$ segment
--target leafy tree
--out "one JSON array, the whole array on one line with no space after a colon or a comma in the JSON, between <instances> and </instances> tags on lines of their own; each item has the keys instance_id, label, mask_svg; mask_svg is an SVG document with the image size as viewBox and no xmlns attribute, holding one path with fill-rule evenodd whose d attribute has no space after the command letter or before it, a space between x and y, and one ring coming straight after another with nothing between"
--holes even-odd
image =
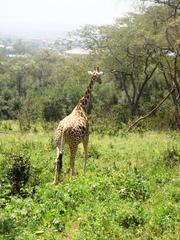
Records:
<instances>
[{"instance_id":1,"label":"leafy tree","mask_svg":"<svg viewBox=\"0 0 180 240\"><path fill-rule=\"evenodd\" d=\"M102 61L105 63L108 70L114 74L116 87L120 90L124 92L126 98L125 102L126 101L131 110L132 115L136 114L139 110L139 105L140 101L143 96L143 92L148 82L153 76L158 66L158 62L155 57L155 50L152 45L151 40L142 29L138 29L138 24L143 21L142 17L140 18L136 14L132 14L125 18L121 19L117 19L115 25L111 26L100 27L98 30L97 27L93 28L93 26L86 26L84 30L82 30L81 36L85 39L83 43L92 48L94 52L98 54Z\"/></svg>"}]
</instances>

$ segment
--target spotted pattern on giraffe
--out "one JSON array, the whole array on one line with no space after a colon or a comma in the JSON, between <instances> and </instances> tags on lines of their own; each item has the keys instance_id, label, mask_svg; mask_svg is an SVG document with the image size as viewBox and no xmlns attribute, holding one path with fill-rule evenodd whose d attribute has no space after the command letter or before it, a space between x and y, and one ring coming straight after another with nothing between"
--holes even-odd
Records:
<instances>
[{"instance_id":1,"label":"spotted pattern on giraffe","mask_svg":"<svg viewBox=\"0 0 180 240\"><path fill-rule=\"evenodd\" d=\"M63 132L64 136L64 142L70 144L74 142L79 143L81 142L84 137L88 136L89 132L89 128L87 118L85 114L83 114L81 113L85 110L81 109L81 112L75 108L73 112L62 120L59 124L57 130L56 134L55 141L57 145L59 144L62 132ZM75 116L78 115L78 118Z\"/></svg>"}]
</instances>

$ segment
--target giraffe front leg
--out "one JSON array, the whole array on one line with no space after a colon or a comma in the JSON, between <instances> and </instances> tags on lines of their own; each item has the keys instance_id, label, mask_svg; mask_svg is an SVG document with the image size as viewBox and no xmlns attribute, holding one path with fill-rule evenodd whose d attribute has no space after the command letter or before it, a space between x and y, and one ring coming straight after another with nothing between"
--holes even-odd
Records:
<instances>
[{"instance_id":1,"label":"giraffe front leg","mask_svg":"<svg viewBox=\"0 0 180 240\"><path fill-rule=\"evenodd\" d=\"M88 146L88 136L87 138L83 140L84 154L84 167L83 168L85 174L86 170L86 169L88 157L88 150L87 152Z\"/></svg>"},{"instance_id":2,"label":"giraffe front leg","mask_svg":"<svg viewBox=\"0 0 180 240\"><path fill-rule=\"evenodd\" d=\"M75 174L75 159L78 147L78 145L72 144L74 145L70 145L70 175L74 176Z\"/></svg>"},{"instance_id":3,"label":"giraffe front leg","mask_svg":"<svg viewBox=\"0 0 180 240\"><path fill-rule=\"evenodd\" d=\"M58 184L60 182L60 178L62 170L62 152L59 151L59 148L57 148L57 158L55 162L55 171L54 180L54 184Z\"/></svg>"}]
</instances>

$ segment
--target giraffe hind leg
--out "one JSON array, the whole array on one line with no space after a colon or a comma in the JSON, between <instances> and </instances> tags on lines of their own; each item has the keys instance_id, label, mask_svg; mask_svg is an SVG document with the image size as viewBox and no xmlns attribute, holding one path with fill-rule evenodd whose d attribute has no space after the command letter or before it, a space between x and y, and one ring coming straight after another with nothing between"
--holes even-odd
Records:
<instances>
[{"instance_id":1,"label":"giraffe hind leg","mask_svg":"<svg viewBox=\"0 0 180 240\"><path fill-rule=\"evenodd\" d=\"M54 183L57 184L60 182L60 178L62 170L62 152L58 151L60 150L58 148L57 154L57 158L55 162L55 170Z\"/></svg>"},{"instance_id":2,"label":"giraffe hind leg","mask_svg":"<svg viewBox=\"0 0 180 240\"><path fill-rule=\"evenodd\" d=\"M78 147L78 145L73 144L75 145L70 145L70 175L74 176L75 174L75 159Z\"/></svg>"}]
</instances>

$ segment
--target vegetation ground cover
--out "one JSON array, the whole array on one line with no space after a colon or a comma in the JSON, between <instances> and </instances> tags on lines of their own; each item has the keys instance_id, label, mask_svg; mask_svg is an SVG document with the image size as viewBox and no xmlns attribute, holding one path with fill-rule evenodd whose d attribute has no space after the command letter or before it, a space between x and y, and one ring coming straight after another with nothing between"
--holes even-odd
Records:
<instances>
[{"instance_id":1,"label":"vegetation ground cover","mask_svg":"<svg viewBox=\"0 0 180 240\"><path fill-rule=\"evenodd\" d=\"M1 121L0 128L0 205L0 239L179 239L180 223L180 180L179 176L180 164L180 133L173 131L160 132L150 131L125 134L121 131L113 135L98 133L94 130L91 134L90 139L88 169L85 175L82 170L83 160L83 147L79 148L76 164L77 176L70 178L66 172L69 157L67 148L64 149L63 166L64 170L62 183L57 186L52 185L55 158L56 154L53 143L54 130L43 130L40 124L36 124L31 131L21 133L16 122L8 121ZM29 169L26 173L28 175L27 180L21 187L20 194L12 194L12 167L15 161Z\"/></svg>"}]
</instances>

